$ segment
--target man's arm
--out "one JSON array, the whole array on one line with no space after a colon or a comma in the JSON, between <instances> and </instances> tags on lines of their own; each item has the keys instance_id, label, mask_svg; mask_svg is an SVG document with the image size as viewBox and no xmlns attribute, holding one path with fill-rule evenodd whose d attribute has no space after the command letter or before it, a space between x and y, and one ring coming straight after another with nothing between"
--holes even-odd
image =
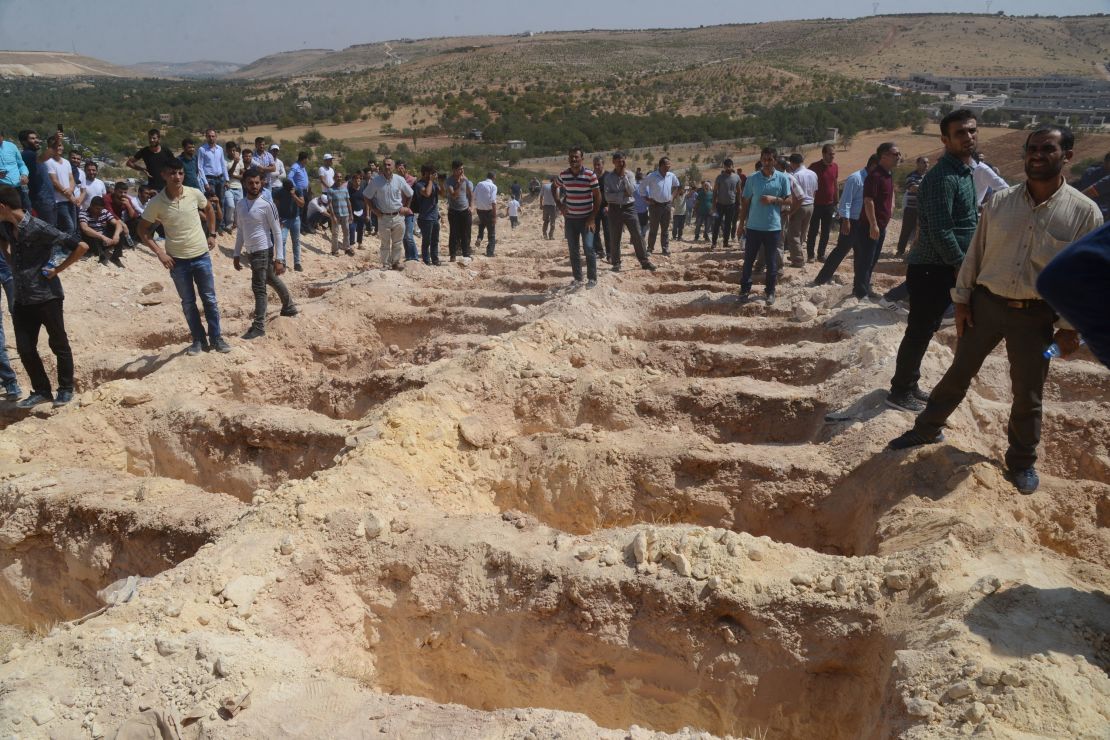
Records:
<instances>
[{"instance_id":1,"label":"man's arm","mask_svg":"<svg viewBox=\"0 0 1110 740\"><path fill-rule=\"evenodd\" d=\"M172 269L174 265L174 260L166 253L164 249L154 242L152 236L154 229L158 222L156 221L148 220L146 211L139 221L138 235L141 242L149 248L156 256L166 269Z\"/></svg>"},{"instance_id":2,"label":"man's arm","mask_svg":"<svg viewBox=\"0 0 1110 740\"><path fill-rule=\"evenodd\" d=\"M210 251L215 248L217 242L215 234L216 230L216 224L215 213L211 203L204 197L204 208L197 208L204 218L208 228L208 245Z\"/></svg>"},{"instance_id":3,"label":"man's arm","mask_svg":"<svg viewBox=\"0 0 1110 740\"><path fill-rule=\"evenodd\" d=\"M865 196L863 200L863 208L866 219L869 225L869 232L871 239L878 239L880 232L875 213L875 204L874 199L869 196Z\"/></svg>"},{"instance_id":4,"label":"man's arm","mask_svg":"<svg viewBox=\"0 0 1110 740\"><path fill-rule=\"evenodd\" d=\"M127 159L125 164L128 167L148 175L150 174L146 168L145 162L138 158L138 152Z\"/></svg>"},{"instance_id":5,"label":"man's arm","mask_svg":"<svg viewBox=\"0 0 1110 740\"><path fill-rule=\"evenodd\" d=\"M89 226L88 222L84 221L79 221L78 227L80 232L91 239L98 239L101 235Z\"/></svg>"},{"instance_id":6,"label":"man's arm","mask_svg":"<svg viewBox=\"0 0 1110 740\"><path fill-rule=\"evenodd\" d=\"M980 219L974 235L968 247L968 251L958 271L955 285L950 292L955 308L955 326L958 338L962 336L967 327L973 327L973 319L970 302L972 293L978 276L987 239L990 208L985 208Z\"/></svg>"},{"instance_id":7,"label":"man's arm","mask_svg":"<svg viewBox=\"0 0 1110 740\"><path fill-rule=\"evenodd\" d=\"M280 220L277 212L277 208L275 204L269 203L269 207L265 209L266 217L270 234L274 248L274 254L275 272L280 275L283 272L286 258L284 241L281 234Z\"/></svg>"}]
</instances>

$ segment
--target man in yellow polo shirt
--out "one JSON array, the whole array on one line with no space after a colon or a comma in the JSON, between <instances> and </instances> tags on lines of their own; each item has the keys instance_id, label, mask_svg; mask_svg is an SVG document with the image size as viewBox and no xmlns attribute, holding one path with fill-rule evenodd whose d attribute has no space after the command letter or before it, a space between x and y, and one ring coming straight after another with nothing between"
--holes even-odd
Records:
<instances>
[{"instance_id":1,"label":"man in yellow polo shirt","mask_svg":"<svg viewBox=\"0 0 1110 740\"><path fill-rule=\"evenodd\" d=\"M151 249L170 273L180 298L193 341L186 354L193 356L212 349L223 353L230 352L231 348L221 334L210 252L216 245L215 215L210 203L199 189L184 186L184 165L175 159L165 165L161 173L166 187L146 204L139 229L141 241ZM165 234L165 247L161 247L151 238L156 224L162 224ZM208 327L207 336L196 303L196 295L199 291ZM198 214L205 218L210 236L205 236Z\"/></svg>"}]
</instances>

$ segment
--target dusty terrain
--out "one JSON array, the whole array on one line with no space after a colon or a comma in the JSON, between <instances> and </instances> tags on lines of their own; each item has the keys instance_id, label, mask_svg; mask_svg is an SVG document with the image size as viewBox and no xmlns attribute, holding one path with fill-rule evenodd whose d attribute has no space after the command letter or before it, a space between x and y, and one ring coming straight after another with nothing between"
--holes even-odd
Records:
<instances>
[{"instance_id":1,"label":"dusty terrain","mask_svg":"<svg viewBox=\"0 0 1110 740\"><path fill-rule=\"evenodd\" d=\"M596 289L572 289L564 243L542 241L537 210L528 203L515 233L503 219L497 257L431 267L412 262L404 272L380 272L372 239L353 257L327 257L321 237L308 237L304 272L286 276L303 313L271 320L265 339L237 339L250 323L249 274L232 271L226 237L217 254L217 286L232 353L185 357L187 331L168 275L148 253L127 252L123 271L84 261L62 276L78 375L78 399L61 411L0 409L0 704L0 737L111 738L124 722L158 718L186 738L362 737L645 738L665 733L766 738L1105 737L1110 723L1110 374L1086 356L1052 365L1047 387L1041 491L1017 496L1000 471L1010 394L1004 349L989 358L943 444L905 453L883 451L911 419L882 405L905 315L848 297L845 284L807 288L819 265L787 270L776 306L738 302L738 253L678 241L655 274L636 269L626 247L625 272L603 271ZM925 358L925 385L937 382L952 357L953 330L945 328ZM902 264L884 258L875 280L880 290L898 282Z\"/></svg>"}]
</instances>

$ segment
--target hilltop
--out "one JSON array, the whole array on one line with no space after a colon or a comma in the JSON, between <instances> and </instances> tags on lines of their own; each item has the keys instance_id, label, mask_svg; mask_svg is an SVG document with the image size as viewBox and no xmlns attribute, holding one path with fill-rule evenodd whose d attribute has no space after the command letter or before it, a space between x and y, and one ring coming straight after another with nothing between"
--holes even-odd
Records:
<instances>
[{"instance_id":1,"label":"hilltop","mask_svg":"<svg viewBox=\"0 0 1110 740\"><path fill-rule=\"evenodd\" d=\"M134 77L140 76L136 71L109 63L99 59L73 53L46 51L0 51L0 77L82 77L89 76Z\"/></svg>"}]
</instances>

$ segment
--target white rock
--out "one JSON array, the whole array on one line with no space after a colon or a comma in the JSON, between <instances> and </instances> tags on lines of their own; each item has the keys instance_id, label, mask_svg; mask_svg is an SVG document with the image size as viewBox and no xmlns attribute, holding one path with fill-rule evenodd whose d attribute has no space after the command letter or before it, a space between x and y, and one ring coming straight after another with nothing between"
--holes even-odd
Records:
<instances>
[{"instance_id":1,"label":"white rock","mask_svg":"<svg viewBox=\"0 0 1110 740\"><path fill-rule=\"evenodd\" d=\"M890 589L896 591L907 590L913 581L908 573L901 571L895 571L886 574L884 581L885 585Z\"/></svg>"},{"instance_id":2,"label":"white rock","mask_svg":"<svg viewBox=\"0 0 1110 740\"><path fill-rule=\"evenodd\" d=\"M363 518L363 533L367 540L373 540L379 537L386 527L387 523L383 517L374 512L370 512Z\"/></svg>"},{"instance_id":3,"label":"white rock","mask_svg":"<svg viewBox=\"0 0 1110 740\"><path fill-rule=\"evenodd\" d=\"M48 723L55 718L55 714L52 709L45 707L34 711L32 715L32 719L36 725L40 726Z\"/></svg>"},{"instance_id":4,"label":"white rock","mask_svg":"<svg viewBox=\"0 0 1110 740\"><path fill-rule=\"evenodd\" d=\"M233 631L243 632L247 630L247 626L244 621L235 617L230 617L227 622L227 627Z\"/></svg>"},{"instance_id":5,"label":"white rock","mask_svg":"<svg viewBox=\"0 0 1110 740\"><path fill-rule=\"evenodd\" d=\"M972 695L974 691L973 686L968 682L962 681L954 684L947 689L945 696L950 700L957 700Z\"/></svg>"},{"instance_id":6,"label":"white rock","mask_svg":"<svg viewBox=\"0 0 1110 740\"><path fill-rule=\"evenodd\" d=\"M164 610L164 614L168 617L179 617L184 607L184 601L176 601L167 604Z\"/></svg>"},{"instance_id":7,"label":"white rock","mask_svg":"<svg viewBox=\"0 0 1110 740\"><path fill-rule=\"evenodd\" d=\"M671 563L678 575L685 577L690 577L692 573L690 563L686 556L680 553L669 553L667 557L669 562Z\"/></svg>"},{"instance_id":8,"label":"white rock","mask_svg":"<svg viewBox=\"0 0 1110 740\"><path fill-rule=\"evenodd\" d=\"M748 548L747 554L749 559L755 561L762 561L765 555L764 551L761 547L753 546Z\"/></svg>"},{"instance_id":9,"label":"white rock","mask_svg":"<svg viewBox=\"0 0 1110 740\"><path fill-rule=\"evenodd\" d=\"M524 314L527 310L525 306L518 304L511 304L509 308L510 315L517 316Z\"/></svg>"},{"instance_id":10,"label":"white rock","mask_svg":"<svg viewBox=\"0 0 1110 740\"><path fill-rule=\"evenodd\" d=\"M228 581L221 592L225 599L229 600L242 612L248 609L253 603L258 593L266 584L265 579L259 576L249 575L240 575Z\"/></svg>"},{"instance_id":11,"label":"white rock","mask_svg":"<svg viewBox=\"0 0 1110 740\"><path fill-rule=\"evenodd\" d=\"M215 675L222 678L230 675L231 669L230 662L221 656L217 658L213 666L213 671Z\"/></svg>"},{"instance_id":12,"label":"white rock","mask_svg":"<svg viewBox=\"0 0 1110 740\"><path fill-rule=\"evenodd\" d=\"M481 419L476 416L466 416L459 420L458 427L460 436L468 443L477 448L485 448L490 447L493 443L493 435L490 429L485 425Z\"/></svg>"},{"instance_id":13,"label":"white rock","mask_svg":"<svg viewBox=\"0 0 1110 740\"><path fill-rule=\"evenodd\" d=\"M807 301L802 301L795 306L793 313L795 320L801 322L810 321L818 317L818 309L814 304Z\"/></svg>"},{"instance_id":14,"label":"white rock","mask_svg":"<svg viewBox=\"0 0 1110 740\"><path fill-rule=\"evenodd\" d=\"M1021 677L1018 673L1011 671L1005 671L1001 674L1000 679L1001 683L1007 686L1014 687L1019 687L1022 682Z\"/></svg>"},{"instance_id":15,"label":"white rock","mask_svg":"<svg viewBox=\"0 0 1110 740\"><path fill-rule=\"evenodd\" d=\"M798 586L811 587L814 582L812 576L807 574L796 574L791 577L790 582L793 584Z\"/></svg>"},{"instance_id":16,"label":"white rock","mask_svg":"<svg viewBox=\"0 0 1110 740\"><path fill-rule=\"evenodd\" d=\"M165 638L160 637L155 639L155 644L158 654L164 657L167 657L180 651L181 647L181 644L175 641Z\"/></svg>"},{"instance_id":17,"label":"white rock","mask_svg":"<svg viewBox=\"0 0 1110 740\"><path fill-rule=\"evenodd\" d=\"M992 668L985 668L977 681L984 686L996 686L1000 681L1001 677L1001 673L998 669Z\"/></svg>"},{"instance_id":18,"label":"white rock","mask_svg":"<svg viewBox=\"0 0 1110 740\"><path fill-rule=\"evenodd\" d=\"M649 543L646 531L641 530L635 537L631 544L631 550L637 564L642 564L648 560L649 552Z\"/></svg>"},{"instance_id":19,"label":"white rock","mask_svg":"<svg viewBox=\"0 0 1110 740\"><path fill-rule=\"evenodd\" d=\"M608 547L601 552L599 559L601 563L607 566L616 566L620 561L620 556L615 549Z\"/></svg>"},{"instance_id":20,"label":"white rock","mask_svg":"<svg viewBox=\"0 0 1110 740\"><path fill-rule=\"evenodd\" d=\"M294 541L291 535L287 535L281 540L280 547L280 551L282 555L289 555L294 551L295 547Z\"/></svg>"},{"instance_id":21,"label":"white rock","mask_svg":"<svg viewBox=\"0 0 1110 740\"><path fill-rule=\"evenodd\" d=\"M848 581L844 575L837 575L833 580L833 588L838 595L843 596L847 595L849 591Z\"/></svg>"},{"instance_id":22,"label":"white rock","mask_svg":"<svg viewBox=\"0 0 1110 740\"><path fill-rule=\"evenodd\" d=\"M597 557L597 549L588 545L583 545L575 551L574 556L580 561L586 561Z\"/></svg>"},{"instance_id":23,"label":"white rock","mask_svg":"<svg viewBox=\"0 0 1110 740\"><path fill-rule=\"evenodd\" d=\"M975 701L963 712L963 718L969 722L976 724L980 722L986 717L987 711L986 705L981 702Z\"/></svg>"},{"instance_id":24,"label":"white rock","mask_svg":"<svg viewBox=\"0 0 1110 740\"><path fill-rule=\"evenodd\" d=\"M921 718L927 718L932 717L936 710L938 705L935 703L926 699L913 697L914 698L905 698L904 701L907 713L912 717Z\"/></svg>"}]
</instances>

